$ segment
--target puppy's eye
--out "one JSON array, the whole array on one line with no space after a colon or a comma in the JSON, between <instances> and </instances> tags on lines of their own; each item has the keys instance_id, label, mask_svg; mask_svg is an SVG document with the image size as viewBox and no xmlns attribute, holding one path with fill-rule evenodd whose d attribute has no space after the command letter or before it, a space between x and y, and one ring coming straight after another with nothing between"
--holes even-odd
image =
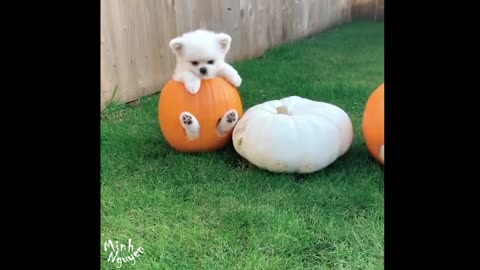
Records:
<instances>
[{"instance_id":1,"label":"puppy's eye","mask_svg":"<svg viewBox=\"0 0 480 270\"><path fill-rule=\"evenodd\" d=\"M210 64L214 64L214 60L210 60L206 63Z\"/></svg>"},{"instance_id":2,"label":"puppy's eye","mask_svg":"<svg viewBox=\"0 0 480 270\"><path fill-rule=\"evenodd\" d=\"M199 64L198 61L192 61L191 64L195 66L197 66Z\"/></svg>"}]
</instances>

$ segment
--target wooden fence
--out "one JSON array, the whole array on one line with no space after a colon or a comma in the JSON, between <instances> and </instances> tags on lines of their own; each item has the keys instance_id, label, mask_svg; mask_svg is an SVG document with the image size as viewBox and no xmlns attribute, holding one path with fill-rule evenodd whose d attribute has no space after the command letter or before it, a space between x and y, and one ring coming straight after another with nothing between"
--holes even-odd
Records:
<instances>
[{"instance_id":1,"label":"wooden fence","mask_svg":"<svg viewBox=\"0 0 480 270\"><path fill-rule=\"evenodd\" d=\"M175 64L175 58L168 46L169 40L185 32L204 27L216 31L223 31L232 36L232 46L227 58L229 62L261 56L265 51L273 46L323 31L328 28L350 21L353 13L363 16L370 14L373 6L376 13L378 5L372 2L381 2L383 15L383 1L367 0L216 0L101 0L101 110L113 99L123 102L128 102L159 91L165 82L171 78Z\"/></svg>"},{"instance_id":2,"label":"wooden fence","mask_svg":"<svg viewBox=\"0 0 480 270\"><path fill-rule=\"evenodd\" d=\"M351 13L353 18L359 18L377 20L384 20L384 0L352 0L352 8Z\"/></svg>"}]
</instances>

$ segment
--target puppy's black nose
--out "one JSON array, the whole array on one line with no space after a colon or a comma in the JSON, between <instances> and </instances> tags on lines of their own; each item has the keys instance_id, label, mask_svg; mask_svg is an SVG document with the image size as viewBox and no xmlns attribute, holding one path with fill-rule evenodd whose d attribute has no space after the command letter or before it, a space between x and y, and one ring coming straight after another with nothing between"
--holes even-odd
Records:
<instances>
[{"instance_id":1,"label":"puppy's black nose","mask_svg":"<svg viewBox=\"0 0 480 270\"><path fill-rule=\"evenodd\" d=\"M207 72L207 68L205 67L203 67L199 69L200 73L202 74L206 74Z\"/></svg>"}]
</instances>

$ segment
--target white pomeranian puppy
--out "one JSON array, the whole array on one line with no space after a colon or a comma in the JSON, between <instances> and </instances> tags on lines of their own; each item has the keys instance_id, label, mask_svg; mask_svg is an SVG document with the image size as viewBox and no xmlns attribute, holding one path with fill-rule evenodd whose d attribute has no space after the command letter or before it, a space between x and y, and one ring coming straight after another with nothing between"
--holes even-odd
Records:
<instances>
[{"instance_id":1,"label":"white pomeranian puppy","mask_svg":"<svg viewBox=\"0 0 480 270\"><path fill-rule=\"evenodd\" d=\"M241 85L242 80L237 71L232 66L225 62L225 57L230 48L231 38L228 34L222 33L217 33L206 30L200 29L195 31L189 32L173 39L169 43L171 50L175 53L177 60L176 68L173 76L173 80L180 81L184 83L187 90L192 94L196 94L200 88L202 79L207 79L217 77L223 77L236 87Z\"/></svg>"},{"instance_id":2,"label":"white pomeranian puppy","mask_svg":"<svg viewBox=\"0 0 480 270\"><path fill-rule=\"evenodd\" d=\"M183 82L188 92L195 95L200 89L202 79L208 79L216 77L223 77L236 87L240 86L242 80L238 73L232 66L225 62L225 57L230 48L231 38L228 34L199 29L195 31L189 32L171 40L169 43L171 50L175 53L177 60L176 68L173 76L173 80ZM199 138L201 133L202 125L195 116L190 112L186 111L179 114L179 121L184 130L187 140L195 140ZM228 132L232 131L239 118L238 112L233 108L218 116L216 130L217 136L226 136Z\"/></svg>"}]
</instances>

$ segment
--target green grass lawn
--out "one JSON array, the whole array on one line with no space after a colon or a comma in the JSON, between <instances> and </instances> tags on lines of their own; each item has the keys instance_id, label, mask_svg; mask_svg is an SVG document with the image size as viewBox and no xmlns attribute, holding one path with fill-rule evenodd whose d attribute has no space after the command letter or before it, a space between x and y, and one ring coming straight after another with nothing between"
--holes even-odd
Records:
<instances>
[{"instance_id":1,"label":"green grass lawn","mask_svg":"<svg viewBox=\"0 0 480 270\"><path fill-rule=\"evenodd\" d=\"M384 23L354 22L315 36L271 49L261 58L234 64L244 81L239 89L246 109L261 102L293 95L331 103L340 107L350 115L354 125L355 139L352 147L347 154L322 171L308 175L276 174L256 168L241 159L230 144L223 150L211 153L187 154L176 152L170 148L161 134L157 116L158 94L143 98L134 104L109 106L102 114L101 129L101 269L118 269L116 264L107 261L109 253L103 250L103 243L110 239L126 245L130 238L135 249L142 247L144 251L135 261L135 266L125 262L119 269L383 269L384 219L384 186L383 169L369 156L361 131L363 109L369 95L384 79Z\"/></svg>"}]
</instances>

